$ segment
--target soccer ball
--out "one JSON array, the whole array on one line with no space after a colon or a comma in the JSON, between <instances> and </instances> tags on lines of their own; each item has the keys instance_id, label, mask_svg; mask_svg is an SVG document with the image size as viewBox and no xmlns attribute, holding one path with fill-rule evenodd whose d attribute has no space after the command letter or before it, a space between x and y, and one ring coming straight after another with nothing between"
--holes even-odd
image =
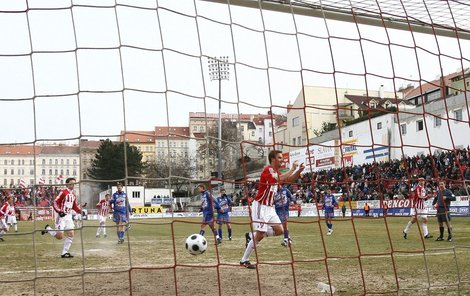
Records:
<instances>
[{"instance_id":1,"label":"soccer ball","mask_svg":"<svg viewBox=\"0 0 470 296\"><path fill-rule=\"evenodd\" d=\"M186 240L186 248L190 254L194 255L198 255L202 254L206 251L207 247L207 241L205 237L199 234L191 234Z\"/></svg>"}]
</instances>

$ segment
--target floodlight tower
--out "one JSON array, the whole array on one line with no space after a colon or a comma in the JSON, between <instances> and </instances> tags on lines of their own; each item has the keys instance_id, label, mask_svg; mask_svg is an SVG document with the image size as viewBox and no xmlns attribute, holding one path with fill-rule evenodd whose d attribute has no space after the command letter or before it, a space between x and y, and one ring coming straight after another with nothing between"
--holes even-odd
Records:
<instances>
[{"instance_id":1,"label":"floodlight tower","mask_svg":"<svg viewBox=\"0 0 470 296\"><path fill-rule=\"evenodd\" d=\"M218 98L219 102L218 117L218 147L217 151L218 159L217 170L219 179L222 179L222 157L221 153L222 147L222 132L221 109L221 80L229 80L230 68L228 61L228 56L222 56L218 58L209 58L208 61L210 81L218 80Z\"/></svg>"}]
</instances>

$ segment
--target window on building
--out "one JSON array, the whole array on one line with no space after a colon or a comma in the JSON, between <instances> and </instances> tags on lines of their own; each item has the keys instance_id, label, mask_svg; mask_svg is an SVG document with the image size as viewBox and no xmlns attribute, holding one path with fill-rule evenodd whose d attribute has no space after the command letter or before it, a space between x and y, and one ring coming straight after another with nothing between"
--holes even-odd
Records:
<instances>
[{"instance_id":1,"label":"window on building","mask_svg":"<svg viewBox=\"0 0 470 296\"><path fill-rule=\"evenodd\" d=\"M132 198L140 198L140 191L133 191L132 194Z\"/></svg>"},{"instance_id":2,"label":"window on building","mask_svg":"<svg viewBox=\"0 0 470 296\"><path fill-rule=\"evenodd\" d=\"M194 125L192 128L193 132L198 130L198 126Z\"/></svg>"},{"instance_id":3,"label":"window on building","mask_svg":"<svg viewBox=\"0 0 470 296\"><path fill-rule=\"evenodd\" d=\"M52 165L52 159L49 159L49 164Z\"/></svg>"},{"instance_id":4,"label":"window on building","mask_svg":"<svg viewBox=\"0 0 470 296\"><path fill-rule=\"evenodd\" d=\"M44 159L42 159L42 164L45 165L46 164L46 160Z\"/></svg>"},{"instance_id":5,"label":"window on building","mask_svg":"<svg viewBox=\"0 0 470 296\"><path fill-rule=\"evenodd\" d=\"M416 121L416 130L418 131L422 131L424 129L424 125L423 120L420 120Z\"/></svg>"},{"instance_id":6,"label":"window on building","mask_svg":"<svg viewBox=\"0 0 470 296\"><path fill-rule=\"evenodd\" d=\"M58 159L55 159L55 164L58 165Z\"/></svg>"},{"instance_id":7,"label":"window on building","mask_svg":"<svg viewBox=\"0 0 470 296\"><path fill-rule=\"evenodd\" d=\"M400 127L401 133L402 135L406 135L407 131L407 127L406 124L401 124Z\"/></svg>"},{"instance_id":8,"label":"window on building","mask_svg":"<svg viewBox=\"0 0 470 296\"><path fill-rule=\"evenodd\" d=\"M14 175L14 169L11 169L11 175Z\"/></svg>"},{"instance_id":9,"label":"window on building","mask_svg":"<svg viewBox=\"0 0 470 296\"><path fill-rule=\"evenodd\" d=\"M7 165L8 164L7 160L4 160L4 165Z\"/></svg>"},{"instance_id":10,"label":"window on building","mask_svg":"<svg viewBox=\"0 0 470 296\"><path fill-rule=\"evenodd\" d=\"M378 122L377 125L377 130L383 129L382 128L382 122Z\"/></svg>"},{"instance_id":11,"label":"window on building","mask_svg":"<svg viewBox=\"0 0 470 296\"><path fill-rule=\"evenodd\" d=\"M60 171L61 176L62 175L64 175L64 170L62 168Z\"/></svg>"},{"instance_id":12,"label":"window on building","mask_svg":"<svg viewBox=\"0 0 470 296\"><path fill-rule=\"evenodd\" d=\"M7 169L4 169L4 175L7 175L8 173Z\"/></svg>"},{"instance_id":13,"label":"window on building","mask_svg":"<svg viewBox=\"0 0 470 296\"><path fill-rule=\"evenodd\" d=\"M259 128L259 133L262 133L262 128Z\"/></svg>"},{"instance_id":14,"label":"window on building","mask_svg":"<svg viewBox=\"0 0 470 296\"><path fill-rule=\"evenodd\" d=\"M300 135L297 139L297 144L300 145L301 145L301 139Z\"/></svg>"},{"instance_id":15,"label":"window on building","mask_svg":"<svg viewBox=\"0 0 470 296\"><path fill-rule=\"evenodd\" d=\"M244 125L240 125L240 131L243 132L244 132L245 128L245 126Z\"/></svg>"},{"instance_id":16,"label":"window on building","mask_svg":"<svg viewBox=\"0 0 470 296\"><path fill-rule=\"evenodd\" d=\"M351 131L353 130L349 131L348 135L349 137L353 137L353 131Z\"/></svg>"},{"instance_id":17,"label":"window on building","mask_svg":"<svg viewBox=\"0 0 470 296\"><path fill-rule=\"evenodd\" d=\"M200 126L199 129L200 132L203 132L204 130L204 126Z\"/></svg>"},{"instance_id":18,"label":"window on building","mask_svg":"<svg viewBox=\"0 0 470 296\"><path fill-rule=\"evenodd\" d=\"M292 145L296 145L296 138L293 138L292 141Z\"/></svg>"},{"instance_id":19,"label":"window on building","mask_svg":"<svg viewBox=\"0 0 470 296\"><path fill-rule=\"evenodd\" d=\"M55 174L57 177L58 173L58 169L55 169Z\"/></svg>"},{"instance_id":20,"label":"window on building","mask_svg":"<svg viewBox=\"0 0 470 296\"><path fill-rule=\"evenodd\" d=\"M70 163L70 159L67 159L66 162L67 165L71 164Z\"/></svg>"},{"instance_id":21,"label":"window on building","mask_svg":"<svg viewBox=\"0 0 470 296\"><path fill-rule=\"evenodd\" d=\"M457 109L459 110L454 110L454 117L456 120L460 120L460 122L463 118L462 109ZM454 121L454 123L458 123L458 121Z\"/></svg>"},{"instance_id":22,"label":"window on building","mask_svg":"<svg viewBox=\"0 0 470 296\"><path fill-rule=\"evenodd\" d=\"M69 176L70 174L70 170L68 169L66 169L66 175Z\"/></svg>"},{"instance_id":23,"label":"window on building","mask_svg":"<svg viewBox=\"0 0 470 296\"><path fill-rule=\"evenodd\" d=\"M29 164L32 165L34 164L34 160L31 159Z\"/></svg>"},{"instance_id":24,"label":"window on building","mask_svg":"<svg viewBox=\"0 0 470 296\"><path fill-rule=\"evenodd\" d=\"M436 116L435 118L434 116L434 127L438 127L442 125L442 121L441 118Z\"/></svg>"},{"instance_id":25,"label":"window on building","mask_svg":"<svg viewBox=\"0 0 470 296\"><path fill-rule=\"evenodd\" d=\"M33 175L34 174L34 170L32 169L30 169L30 173L28 174Z\"/></svg>"},{"instance_id":26,"label":"window on building","mask_svg":"<svg viewBox=\"0 0 470 296\"><path fill-rule=\"evenodd\" d=\"M11 160L11 165L14 165L14 160Z\"/></svg>"},{"instance_id":27,"label":"window on building","mask_svg":"<svg viewBox=\"0 0 470 296\"><path fill-rule=\"evenodd\" d=\"M52 184L52 180L49 180L49 184Z\"/></svg>"},{"instance_id":28,"label":"window on building","mask_svg":"<svg viewBox=\"0 0 470 296\"><path fill-rule=\"evenodd\" d=\"M269 122L269 128L272 128L272 122Z\"/></svg>"},{"instance_id":29,"label":"window on building","mask_svg":"<svg viewBox=\"0 0 470 296\"><path fill-rule=\"evenodd\" d=\"M7 179L4 179L4 186L5 186L9 185L6 183L8 182Z\"/></svg>"},{"instance_id":30,"label":"window on building","mask_svg":"<svg viewBox=\"0 0 470 296\"><path fill-rule=\"evenodd\" d=\"M21 173L21 169L18 169L18 175L23 175Z\"/></svg>"},{"instance_id":31,"label":"window on building","mask_svg":"<svg viewBox=\"0 0 470 296\"><path fill-rule=\"evenodd\" d=\"M77 160L75 158L73 161L73 165L76 165L77 164Z\"/></svg>"},{"instance_id":32,"label":"window on building","mask_svg":"<svg viewBox=\"0 0 470 296\"><path fill-rule=\"evenodd\" d=\"M254 137L255 135L255 131L252 131L251 136Z\"/></svg>"},{"instance_id":33,"label":"window on building","mask_svg":"<svg viewBox=\"0 0 470 296\"><path fill-rule=\"evenodd\" d=\"M46 170L44 169L43 170L42 168L41 175L45 175L46 174Z\"/></svg>"},{"instance_id":34,"label":"window on building","mask_svg":"<svg viewBox=\"0 0 470 296\"><path fill-rule=\"evenodd\" d=\"M24 165L24 159L21 161L22 165Z\"/></svg>"},{"instance_id":35,"label":"window on building","mask_svg":"<svg viewBox=\"0 0 470 296\"><path fill-rule=\"evenodd\" d=\"M292 126L294 127L299 126L300 122L300 118L298 117L296 117L292 119Z\"/></svg>"},{"instance_id":36,"label":"window on building","mask_svg":"<svg viewBox=\"0 0 470 296\"><path fill-rule=\"evenodd\" d=\"M61 159L60 161L61 165L64 165L64 159Z\"/></svg>"},{"instance_id":37,"label":"window on building","mask_svg":"<svg viewBox=\"0 0 470 296\"><path fill-rule=\"evenodd\" d=\"M52 169L49 169L49 175L52 175Z\"/></svg>"},{"instance_id":38,"label":"window on building","mask_svg":"<svg viewBox=\"0 0 470 296\"><path fill-rule=\"evenodd\" d=\"M73 176L77 176L77 170L75 169L73 169L73 173L72 171Z\"/></svg>"}]
</instances>

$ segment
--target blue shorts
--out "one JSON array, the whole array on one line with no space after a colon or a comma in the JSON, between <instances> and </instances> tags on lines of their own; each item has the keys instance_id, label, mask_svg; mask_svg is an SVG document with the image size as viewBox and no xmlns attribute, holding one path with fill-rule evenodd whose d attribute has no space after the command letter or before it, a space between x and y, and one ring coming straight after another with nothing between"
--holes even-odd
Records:
<instances>
[{"instance_id":1,"label":"blue shorts","mask_svg":"<svg viewBox=\"0 0 470 296\"><path fill-rule=\"evenodd\" d=\"M230 223L230 217L228 213L224 213L224 214L219 213L217 217L216 222L217 224L221 224Z\"/></svg>"},{"instance_id":2,"label":"blue shorts","mask_svg":"<svg viewBox=\"0 0 470 296\"><path fill-rule=\"evenodd\" d=\"M334 218L334 211L325 211L324 216L325 214L325 218Z\"/></svg>"},{"instance_id":3,"label":"blue shorts","mask_svg":"<svg viewBox=\"0 0 470 296\"><path fill-rule=\"evenodd\" d=\"M278 209L276 209L276 214L277 214L279 218L282 223L287 221L289 217L289 210L286 210L282 208Z\"/></svg>"},{"instance_id":4,"label":"blue shorts","mask_svg":"<svg viewBox=\"0 0 470 296\"><path fill-rule=\"evenodd\" d=\"M201 221L205 224L208 224L213 222L214 218L213 220L213 215L211 214L203 214L203 221Z\"/></svg>"},{"instance_id":5,"label":"blue shorts","mask_svg":"<svg viewBox=\"0 0 470 296\"><path fill-rule=\"evenodd\" d=\"M128 222L128 218L127 214L125 214L114 212L113 217L113 221L116 223L121 223L119 222L126 223Z\"/></svg>"}]
</instances>

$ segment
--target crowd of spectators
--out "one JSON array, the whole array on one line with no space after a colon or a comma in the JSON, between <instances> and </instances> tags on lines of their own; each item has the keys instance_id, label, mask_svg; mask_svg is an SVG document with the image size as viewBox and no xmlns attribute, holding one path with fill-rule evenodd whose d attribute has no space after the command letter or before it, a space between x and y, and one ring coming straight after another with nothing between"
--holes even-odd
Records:
<instances>
[{"instance_id":1,"label":"crowd of spectators","mask_svg":"<svg viewBox=\"0 0 470 296\"><path fill-rule=\"evenodd\" d=\"M432 155L423 155L404 158L400 160L350 166L306 173L294 184L287 185L292 193L303 202L319 201L326 189L332 189L334 193L340 193L343 199L357 200L396 199L408 198L415 185L420 177L425 178L428 189L431 194L437 190L438 180L444 180L455 195L470 195L470 147L452 151L446 151ZM257 192L258 181L250 181L241 191L236 194L237 204L247 205Z\"/></svg>"},{"instance_id":2,"label":"crowd of spectators","mask_svg":"<svg viewBox=\"0 0 470 296\"><path fill-rule=\"evenodd\" d=\"M18 207L37 206L42 207L46 207L50 206L53 200L58 193L58 189L53 186L37 186L33 192L28 188L0 188L0 200L7 196L13 196L15 199L15 206Z\"/></svg>"}]
</instances>

